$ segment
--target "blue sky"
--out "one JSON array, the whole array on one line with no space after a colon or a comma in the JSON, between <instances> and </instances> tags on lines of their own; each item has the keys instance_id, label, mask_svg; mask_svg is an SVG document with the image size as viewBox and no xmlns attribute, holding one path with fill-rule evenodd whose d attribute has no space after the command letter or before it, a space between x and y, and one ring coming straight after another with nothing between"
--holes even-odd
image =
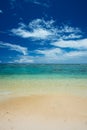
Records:
<instances>
[{"instance_id":1,"label":"blue sky","mask_svg":"<svg viewBox=\"0 0 87 130\"><path fill-rule=\"evenodd\" d=\"M87 6L87 1L85 0L33 0L0 0L0 63L87 63L87 9L86 4Z\"/></svg>"}]
</instances>

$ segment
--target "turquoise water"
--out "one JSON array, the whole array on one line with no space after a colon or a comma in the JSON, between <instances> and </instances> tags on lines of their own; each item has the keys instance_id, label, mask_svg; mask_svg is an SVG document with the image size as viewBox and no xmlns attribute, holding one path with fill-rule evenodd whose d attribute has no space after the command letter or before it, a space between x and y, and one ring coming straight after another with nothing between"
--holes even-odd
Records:
<instances>
[{"instance_id":1,"label":"turquoise water","mask_svg":"<svg viewBox=\"0 0 87 130\"><path fill-rule=\"evenodd\" d=\"M87 78L87 64L69 64L71 65L67 64L0 64L0 78L10 78L8 77L12 78L10 77L25 78L42 78L40 77L44 78L42 77L46 78L48 77L51 78L49 77L56 78Z\"/></svg>"},{"instance_id":2,"label":"turquoise water","mask_svg":"<svg viewBox=\"0 0 87 130\"><path fill-rule=\"evenodd\" d=\"M24 65L22 64L0 64L0 94L3 95L9 95L13 94L22 95L39 94L56 93L65 93L87 96L87 66L86 64L78 65L80 64L75 65L59 64L54 65L54 64L33 64L29 64Z\"/></svg>"}]
</instances>

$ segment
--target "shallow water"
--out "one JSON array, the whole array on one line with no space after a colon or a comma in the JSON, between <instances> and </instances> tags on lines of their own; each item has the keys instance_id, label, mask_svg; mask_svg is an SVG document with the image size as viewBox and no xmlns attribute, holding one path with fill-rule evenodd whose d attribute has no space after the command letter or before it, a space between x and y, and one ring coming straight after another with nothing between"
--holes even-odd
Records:
<instances>
[{"instance_id":1,"label":"shallow water","mask_svg":"<svg viewBox=\"0 0 87 130\"><path fill-rule=\"evenodd\" d=\"M87 78L87 64L69 64L71 65L67 64L1 64L0 67L0 78L13 77L22 78L23 75L23 78L35 78L33 77L38 78L46 78L44 77L49 78L49 77L52 78L50 77L55 78L67 78L65 77L70 78Z\"/></svg>"},{"instance_id":2,"label":"shallow water","mask_svg":"<svg viewBox=\"0 0 87 130\"><path fill-rule=\"evenodd\" d=\"M37 94L45 94L49 93L53 94L58 93L64 93L71 94L69 93L80 95L87 96L87 66L86 64L80 65L52 65L54 64L48 65L39 65L35 64L25 65L7 64L2 64L4 65L0 65L0 95L22 94L22 95Z\"/></svg>"}]
</instances>

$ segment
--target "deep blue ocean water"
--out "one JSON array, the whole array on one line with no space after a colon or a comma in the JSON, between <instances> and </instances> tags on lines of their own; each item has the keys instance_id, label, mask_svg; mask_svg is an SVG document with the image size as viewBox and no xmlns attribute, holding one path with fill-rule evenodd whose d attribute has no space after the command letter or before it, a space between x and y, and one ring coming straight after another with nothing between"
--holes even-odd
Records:
<instances>
[{"instance_id":1,"label":"deep blue ocean water","mask_svg":"<svg viewBox=\"0 0 87 130\"><path fill-rule=\"evenodd\" d=\"M56 78L54 77L61 78L87 78L87 64L0 64L0 78L7 77L19 77L17 78L21 77L25 78L26 77L30 78L35 77L40 77L38 78L45 77L43 78L48 77L52 77Z\"/></svg>"}]
</instances>

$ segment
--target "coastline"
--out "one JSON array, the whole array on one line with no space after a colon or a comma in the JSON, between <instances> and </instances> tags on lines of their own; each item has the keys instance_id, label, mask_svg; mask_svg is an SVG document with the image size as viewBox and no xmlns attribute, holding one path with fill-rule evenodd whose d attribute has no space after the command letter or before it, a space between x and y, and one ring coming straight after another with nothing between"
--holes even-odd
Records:
<instances>
[{"instance_id":1,"label":"coastline","mask_svg":"<svg viewBox=\"0 0 87 130\"><path fill-rule=\"evenodd\" d=\"M87 128L87 70L87 66L81 65L67 65L49 65L51 66L46 65L42 65L38 66L38 65L29 66L19 65L21 66L13 65L9 65L5 66L0 66L0 119L0 130L86 130Z\"/></svg>"},{"instance_id":2,"label":"coastline","mask_svg":"<svg viewBox=\"0 0 87 130\"><path fill-rule=\"evenodd\" d=\"M32 79L34 78L19 78L15 77L17 78L6 78L0 79L0 96L13 96L11 95L21 96L36 95L36 94L40 95L40 94L44 95L42 94L61 94L59 93L71 94L80 96L87 97L87 79L85 78L77 78L79 79L73 78L52 78L54 79L50 78L40 78L40 76L37 80L37 78Z\"/></svg>"},{"instance_id":3,"label":"coastline","mask_svg":"<svg viewBox=\"0 0 87 130\"><path fill-rule=\"evenodd\" d=\"M26 130L24 129L33 130L59 130L57 129L64 130L82 130L82 129L86 130L87 128L87 80L85 79L70 79L66 78L68 79L16 79L10 80L12 79L6 79L0 80L0 84L2 85L0 88L0 129L3 130Z\"/></svg>"}]
</instances>

